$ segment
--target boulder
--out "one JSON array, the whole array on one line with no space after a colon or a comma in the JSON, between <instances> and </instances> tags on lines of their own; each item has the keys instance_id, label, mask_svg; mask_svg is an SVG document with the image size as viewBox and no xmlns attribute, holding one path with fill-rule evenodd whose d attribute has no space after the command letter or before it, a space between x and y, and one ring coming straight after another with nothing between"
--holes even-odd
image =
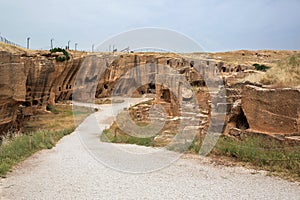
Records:
<instances>
[{"instance_id":1,"label":"boulder","mask_svg":"<svg viewBox=\"0 0 300 200\"><path fill-rule=\"evenodd\" d=\"M283 88L273 89L263 88L255 86L247 86L243 89L242 96L242 102L241 100L242 109L248 122L250 129L259 132L271 134L287 134L300 132L299 120L300 116L300 89Z\"/></svg>"}]
</instances>

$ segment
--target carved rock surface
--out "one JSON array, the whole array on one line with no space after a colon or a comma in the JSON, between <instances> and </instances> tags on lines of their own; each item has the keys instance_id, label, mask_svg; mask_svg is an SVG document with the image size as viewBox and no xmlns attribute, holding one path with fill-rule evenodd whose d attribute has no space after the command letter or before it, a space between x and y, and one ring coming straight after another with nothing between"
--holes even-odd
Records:
<instances>
[{"instance_id":1,"label":"carved rock surface","mask_svg":"<svg viewBox=\"0 0 300 200\"><path fill-rule=\"evenodd\" d=\"M143 53L111 54L99 53L91 55L84 53L70 53L71 60L57 63L55 56L47 51L31 51L19 50L14 52L7 50L3 50L0 45L0 135L5 133L9 130L19 129L21 120L34 114L35 110L45 110L47 105L53 105L55 101L76 99L84 101L102 97L110 97L112 93L116 95L123 95L133 96L137 94L154 93L156 97L156 103L161 103L169 116L179 116L181 111L178 105L192 97L190 86L203 89L207 86L214 88L222 88L224 84L223 80L218 78L218 72L224 73L224 68L225 64L221 61L201 60L176 54L170 53ZM205 90L199 90L195 92L199 105L200 113L205 111L205 120L207 125L210 106L220 112L233 113L232 117L227 118L228 123L232 125L226 129L239 128L239 124L243 125L249 123L246 127L258 132L273 134L287 134L300 132L300 91L296 89L269 89L253 86L242 87L242 83L240 88L234 86L222 90L224 94L214 93L209 93ZM231 111L232 105L241 99L241 109L239 108L241 115ZM225 70L234 73L245 70L248 66L238 65L241 69L237 70ZM247 123L241 123L236 119L242 117ZM186 85L180 79L186 80Z\"/></svg>"},{"instance_id":2,"label":"carved rock surface","mask_svg":"<svg viewBox=\"0 0 300 200\"><path fill-rule=\"evenodd\" d=\"M262 88L254 86L247 86L243 89L242 98L242 108L247 119L250 129L259 132L273 134L287 134L300 132L299 126L300 122L300 89L270 89Z\"/></svg>"},{"instance_id":3,"label":"carved rock surface","mask_svg":"<svg viewBox=\"0 0 300 200\"><path fill-rule=\"evenodd\" d=\"M45 52L18 52L0 51L0 131L0 135L9 131L13 131L20 128L20 122L25 118L34 114L34 111L39 110L45 110L47 104L54 104L55 101L69 99L72 94L72 85L75 79L83 57L80 55L73 56L68 62L57 62L53 57L49 57Z\"/></svg>"},{"instance_id":4,"label":"carved rock surface","mask_svg":"<svg viewBox=\"0 0 300 200\"><path fill-rule=\"evenodd\" d=\"M0 51L0 92L1 90L0 97L0 130L9 129L10 124L16 121L19 104L19 102L24 102L26 95L26 80L25 69L24 65L21 61L20 56L11 54L11 53L4 51Z\"/></svg>"}]
</instances>

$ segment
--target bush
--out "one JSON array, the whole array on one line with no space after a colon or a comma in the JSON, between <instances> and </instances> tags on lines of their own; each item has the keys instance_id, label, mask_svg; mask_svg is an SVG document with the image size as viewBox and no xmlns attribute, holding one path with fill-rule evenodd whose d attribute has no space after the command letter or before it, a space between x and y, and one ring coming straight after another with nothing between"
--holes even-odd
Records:
<instances>
[{"instance_id":1,"label":"bush","mask_svg":"<svg viewBox=\"0 0 300 200\"><path fill-rule=\"evenodd\" d=\"M69 54L65 49L59 48L54 48L49 51L52 53L61 52L65 55L62 57L63 56L58 56L56 57L56 61L61 62L66 61L64 60L69 60L70 58Z\"/></svg>"},{"instance_id":2,"label":"bush","mask_svg":"<svg viewBox=\"0 0 300 200\"><path fill-rule=\"evenodd\" d=\"M259 64L256 63L252 65L254 66L256 70L263 71L267 71L267 69L271 68L267 66L262 64L263 65Z\"/></svg>"},{"instance_id":3,"label":"bush","mask_svg":"<svg viewBox=\"0 0 300 200\"><path fill-rule=\"evenodd\" d=\"M48 104L46 107L46 110L51 112L55 114L58 114L60 112L53 106Z\"/></svg>"}]
</instances>

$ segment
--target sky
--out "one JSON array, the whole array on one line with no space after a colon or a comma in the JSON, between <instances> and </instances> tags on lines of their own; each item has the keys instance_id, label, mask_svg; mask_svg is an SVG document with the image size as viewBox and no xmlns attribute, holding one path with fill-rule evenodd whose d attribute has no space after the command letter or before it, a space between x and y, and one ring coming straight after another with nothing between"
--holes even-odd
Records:
<instances>
[{"instance_id":1,"label":"sky","mask_svg":"<svg viewBox=\"0 0 300 200\"><path fill-rule=\"evenodd\" d=\"M53 0L49 1L35 0L0 0L0 35L25 47L27 39L30 36L30 49L49 49L52 37L54 47L65 47L70 39L70 48L74 50L76 42L79 50L91 51L92 45L97 46L112 37L125 32L145 27L152 27L174 31L187 37L196 42L205 51L227 51L243 49L255 50L260 49L277 49L300 50L300 0L191 0L85 0ZM195 51L192 48L185 51Z\"/></svg>"}]
</instances>

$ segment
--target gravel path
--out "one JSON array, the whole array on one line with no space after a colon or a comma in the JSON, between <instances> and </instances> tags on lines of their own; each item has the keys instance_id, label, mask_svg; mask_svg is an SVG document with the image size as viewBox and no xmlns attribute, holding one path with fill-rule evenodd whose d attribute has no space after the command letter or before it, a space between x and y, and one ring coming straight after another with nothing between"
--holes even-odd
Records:
<instances>
[{"instance_id":1,"label":"gravel path","mask_svg":"<svg viewBox=\"0 0 300 200\"><path fill-rule=\"evenodd\" d=\"M96 113L94 117L89 118L71 134L59 141L55 148L38 152L20 164L4 179L0 180L0 199L127 199L300 199L300 183L293 183L273 177L266 176L265 172L236 167L215 166L209 162L209 158L201 158L197 156L183 156L175 160L168 160L168 157L178 158L178 155L161 150L133 145L113 145L99 142L99 134L89 122L96 117L97 121L102 123L100 129L107 127L110 122L109 118L111 114L109 106L101 106L102 111ZM156 155L149 158L156 163L150 164L140 159L146 155ZM140 173L143 169L151 173ZM123 104L117 109L121 109L127 105ZM160 165L166 163L170 165ZM82 134L88 132L90 134Z\"/></svg>"}]
</instances>

